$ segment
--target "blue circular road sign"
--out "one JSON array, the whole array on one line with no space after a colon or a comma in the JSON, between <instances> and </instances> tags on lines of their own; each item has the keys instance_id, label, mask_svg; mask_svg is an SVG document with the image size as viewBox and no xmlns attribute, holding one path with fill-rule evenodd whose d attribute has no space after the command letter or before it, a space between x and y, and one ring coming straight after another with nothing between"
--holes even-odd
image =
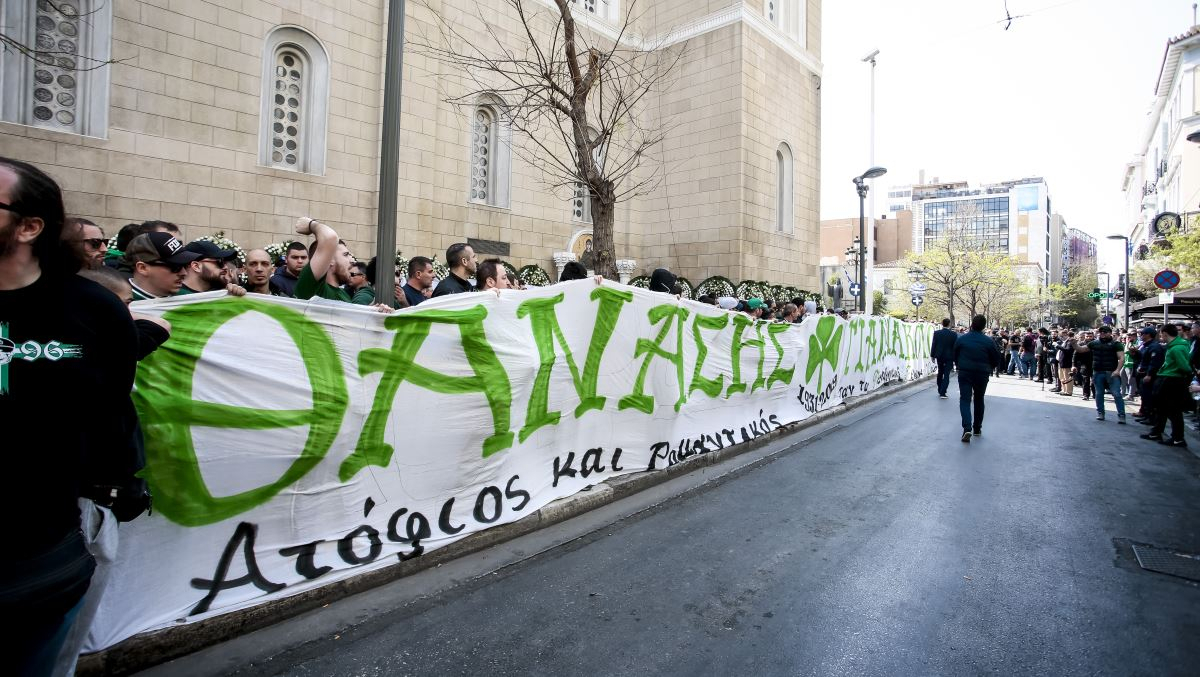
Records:
<instances>
[{"instance_id":1,"label":"blue circular road sign","mask_svg":"<svg viewBox=\"0 0 1200 677\"><path fill-rule=\"evenodd\" d=\"M1161 270L1154 278L1155 285L1159 288L1167 290L1176 288L1180 282L1180 277L1177 272L1170 270Z\"/></svg>"}]
</instances>

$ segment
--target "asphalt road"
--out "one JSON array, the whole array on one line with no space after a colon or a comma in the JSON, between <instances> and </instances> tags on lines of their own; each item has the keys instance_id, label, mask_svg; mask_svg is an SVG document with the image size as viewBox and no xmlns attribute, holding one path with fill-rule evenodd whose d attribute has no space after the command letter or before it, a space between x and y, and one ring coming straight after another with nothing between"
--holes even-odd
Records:
<instances>
[{"instance_id":1,"label":"asphalt road","mask_svg":"<svg viewBox=\"0 0 1200 677\"><path fill-rule=\"evenodd\" d=\"M558 533L507 545L511 559L481 553L462 570L434 572L404 597L379 590L157 669L162 675L231 671L246 675L977 675L1196 675L1200 664L1200 588L1197 583L1139 569L1129 541L1200 554L1200 460L1189 451L1137 440L1144 426L1118 426L1114 414L1097 423L1092 403L1040 393L1037 384L1006 377L991 383L983 438L961 443L956 384L949 401L938 400L932 383L838 418L822 429L800 433L768 460L721 476L695 476L648 504L565 522Z\"/></svg>"}]
</instances>

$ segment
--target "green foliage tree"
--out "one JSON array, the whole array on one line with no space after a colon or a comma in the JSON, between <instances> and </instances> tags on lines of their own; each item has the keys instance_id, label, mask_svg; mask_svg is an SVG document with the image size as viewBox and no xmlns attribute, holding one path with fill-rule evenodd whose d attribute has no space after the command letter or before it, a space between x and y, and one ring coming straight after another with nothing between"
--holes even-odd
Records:
<instances>
[{"instance_id":1,"label":"green foliage tree","mask_svg":"<svg viewBox=\"0 0 1200 677\"><path fill-rule=\"evenodd\" d=\"M1057 284L1050 285L1047 298L1053 303L1057 313L1073 326L1091 326L1099 317L1096 301L1087 297L1096 287L1096 266L1092 264L1078 267L1070 271L1067 285Z\"/></svg>"},{"instance_id":2,"label":"green foliage tree","mask_svg":"<svg viewBox=\"0 0 1200 677\"><path fill-rule=\"evenodd\" d=\"M1017 272L1018 260L994 249L973 234L978 232L977 221L982 217L978 209L963 208L956 212L940 238L927 245L923 253L909 254L905 262L906 269L920 268L927 292L921 315L927 318L948 317L952 323L960 324L973 315L984 314L992 324L1027 320L1037 308L1039 301L1036 290L1021 280Z\"/></svg>"}]
</instances>

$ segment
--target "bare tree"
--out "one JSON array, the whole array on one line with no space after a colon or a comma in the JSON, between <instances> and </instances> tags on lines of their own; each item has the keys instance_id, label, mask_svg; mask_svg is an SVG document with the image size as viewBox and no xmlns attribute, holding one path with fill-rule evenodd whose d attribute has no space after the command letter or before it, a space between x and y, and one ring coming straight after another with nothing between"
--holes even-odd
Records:
<instances>
[{"instance_id":1,"label":"bare tree","mask_svg":"<svg viewBox=\"0 0 1200 677\"><path fill-rule=\"evenodd\" d=\"M630 30L640 19L637 0L630 0L614 40L607 40L577 23L570 0L553 0L555 8L544 8L534 0L503 0L507 10L518 18L523 35L511 35L479 16L492 44L481 44L461 33L457 25L425 3L435 19L438 36L416 36L414 46L449 67L448 79L457 86L446 100L457 105L475 105L481 96L493 94L504 100L506 121L520 138L512 146L516 155L543 171L543 180L557 195L590 196L596 273L616 277L613 225L617 203L653 191L662 177L656 166L646 164L648 153L666 137L667 125L660 120L652 124L646 112L654 96L666 88L686 50L685 43L664 49L660 44L648 44Z\"/></svg>"},{"instance_id":2,"label":"bare tree","mask_svg":"<svg viewBox=\"0 0 1200 677\"><path fill-rule=\"evenodd\" d=\"M982 213L976 205L968 203L956 206L943 225L943 231L939 237L927 245L922 253L909 255L908 267L921 267L928 288L927 297L933 304L944 306L950 319L955 322L955 309L964 309L969 318L990 306L1002 288L1011 288L1009 277L1015 280L1012 270L1015 262L988 242L981 227Z\"/></svg>"},{"instance_id":3,"label":"bare tree","mask_svg":"<svg viewBox=\"0 0 1200 677\"><path fill-rule=\"evenodd\" d=\"M120 61L113 59L101 60L80 52L77 41L72 42L69 46L62 43L28 45L24 40L24 36L15 35L13 31L19 31L20 27L4 25L0 25L0 48L17 53L39 65L79 72L89 72ZM89 22L91 16L101 11L104 3L98 3L96 7L87 12L79 13L76 3L71 3L60 0L37 0L37 4L54 12L64 19L76 19L84 23Z\"/></svg>"}]
</instances>

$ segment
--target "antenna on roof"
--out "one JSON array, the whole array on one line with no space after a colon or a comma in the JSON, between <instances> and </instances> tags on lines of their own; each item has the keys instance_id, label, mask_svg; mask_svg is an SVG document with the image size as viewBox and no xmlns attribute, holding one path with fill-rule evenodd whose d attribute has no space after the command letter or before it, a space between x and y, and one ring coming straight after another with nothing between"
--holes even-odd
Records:
<instances>
[{"instance_id":1,"label":"antenna on roof","mask_svg":"<svg viewBox=\"0 0 1200 677\"><path fill-rule=\"evenodd\" d=\"M1197 3L1193 3L1192 5L1193 13L1193 21L1192 25L1195 26L1197 23Z\"/></svg>"}]
</instances>

